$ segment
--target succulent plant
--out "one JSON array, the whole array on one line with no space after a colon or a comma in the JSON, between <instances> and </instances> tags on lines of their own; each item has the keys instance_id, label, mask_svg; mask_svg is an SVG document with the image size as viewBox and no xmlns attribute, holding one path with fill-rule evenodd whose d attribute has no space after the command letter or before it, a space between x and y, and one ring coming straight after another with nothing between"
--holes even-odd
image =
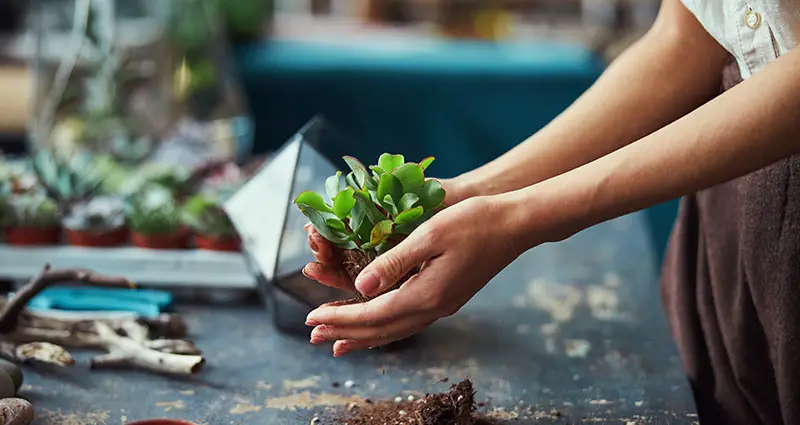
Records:
<instances>
[{"instance_id":1,"label":"succulent plant","mask_svg":"<svg viewBox=\"0 0 800 425\"><path fill-rule=\"evenodd\" d=\"M116 197L104 196L94 198L88 201L75 204L62 220L63 226L68 229L86 231L86 230L103 231L108 231L118 229L124 226L126 221L124 200Z\"/></svg>"},{"instance_id":2,"label":"succulent plant","mask_svg":"<svg viewBox=\"0 0 800 425\"><path fill-rule=\"evenodd\" d=\"M237 234L236 230L224 209L214 200L209 197L201 195L195 195L186 202L183 207L183 213L184 223L199 235L222 237L233 236Z\"/></svg>"},{"instance_id":3,"label":"succulent plant","mask_svg":"<svg viewBox=\"0 0 800 425\"><path fill-rule=\"evenodd\" d=\"M56 156L46 151L40 151L33 156L32 163L33 168L39 183L45 191L47 195L67 210L75 203L88 199L99 189L103 181L100 174L96 172L92 158L87 154L77 154L67 159Z\"/></svg>"},{"instance_id":4,"label":"succulent plant","mask_svg":"<svg viewBox=\"0 0 800 425\"><path fill-rule=\"evenodd\" d=\"M351 170L343 179L346 185L342 186L342 175L340 171L328 178L325 185L329 203L321 195L312 191L302 192L294 202L319 233L336 246L348 250L357 251L372 259L389 249L400 240L443 208L445 191L437 180L426 179L424 173L435 158L429 157L418 163L406 162L402 155L385 154L380 156L378 164L367 168L354 157L343 157Z\"/></svg>"},{"instance_id":5,"label":"succulent plant","mask_svg":"<svg viewBox=\"0 0 800 425\"><path fill-rule=\"evenodd\" d=\"M127 217L131 230L137 233L148 235L159 235L172 234L179 231L182 225L182 221L181 210L170 193L164 190L148 190L133 197L130 201L127 210Z\"/></svg>"},{"instance_id":6,"label":"succulent plant","mask_svg":"<svg viewBox=\"0 0 800 425\"><path fill-rule=\"evenodd\" d=\"M9 204L10 210L9 219L7 225L18 227L29 227L40 228L56 226L59 224L60 214L59 208L56 202L49 197L38 194L23 194L11 197Z\"/></svg>"},{"instance_id":7,"label":"succulent plant","mask_svg":"<svg viewBox=\"0 0 800 425\"><path fill-rule=\"evenodd\" d=\"M11 223L12 216L12 210L10 202L10 185L5 182L0 182L0 228L2 228Z\"/></svg>"}]
</instances>

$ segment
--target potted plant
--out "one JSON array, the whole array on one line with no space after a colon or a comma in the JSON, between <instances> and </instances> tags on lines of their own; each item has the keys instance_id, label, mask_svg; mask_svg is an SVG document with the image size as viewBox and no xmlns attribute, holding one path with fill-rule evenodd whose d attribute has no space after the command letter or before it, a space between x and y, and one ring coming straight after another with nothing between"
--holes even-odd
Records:
<instances>
[{"instance_id":1,"label":"potted plant","mask_svg":"<svg viewBox=\"0 0 800 425\"><path fill-rule=\"evenodd\" d=\"M435 158L429 157L418 163L406 162L402 155L382 154L377 165L367 167L353 157L343 157L351 170L345 177L343 187L341 171L328 178L325 185L328 201L320 194L309 191L301 193L294 202L319 233L337 247L344 250L344 266L349 276L354 280L369 263L404 239L413 230L444 208L445 191L437 180L426 179L424 173ZM413 274L415 270L396 284L393 289L398 287ZM368 300L357 293L361 301Z\"/></svg>"},{"instance_id":2,"label":"potted plant","mask_svg":"<svg viewBox=\"0 0 800 425\"><path fill-rule=\"evenodd\" d=\"M187 233L182 225L180 208L176 203L169 192L151 189L133 198L130 203L127 214L133 244L141 248L158 249L184 249L187 244Z\"/></svg>"},{"instance_id":3,"label":"potted plant","mask_svg":"<svg viewBox=\"0 0 800 425\"><path fill-rule=\"evenodd\" d=\"M193 232L196 245L200 249L206 250L236 252L240 251L241 245L238 234L227 214L214 200L202 195L196 195L187 201L183 208L184 221Z\"/></svg>"},{"instance_id":4,"label":"potted plant","mask_svg":"<svg viewBox=\"0 0 800 425\"><path fill-rule=\"evenodd\" d=\"M73 246L90 247L109 247L122 245L126 242L128 235L126 226L125 207L123 200L116 197L102 196L74 205L62 220L68 242Z\"/></svg>"},{"instance_id":5,"label":"potted plant","mask_svg":"<svg viewBox=\"0 0 800 425\"><path fill-rule=\"evenodd\" d=\"M60 243L61 230L59 224L60 213L58 206L54 200L42 194L19 194L10 198L8 203L9 213L4 228L5 239L8 244L20 246L52 245Z\"/></svg>"},{"instance_id":6,"label":"potted plant","mask_svg":"<svg viewBox=\"0 0 800 425\"><path fill-rule=\"evenodd\" d=\"M39 151L32 157L32 167L37 179L38 183L43 189L48 197L54 200L67 213L74 204L84 202L91 198L98 190L103 182L102 176L97 172L96 163L89 154L76 154L67 159L50 153L46 151Z\"/></svg>"}]
</instances>

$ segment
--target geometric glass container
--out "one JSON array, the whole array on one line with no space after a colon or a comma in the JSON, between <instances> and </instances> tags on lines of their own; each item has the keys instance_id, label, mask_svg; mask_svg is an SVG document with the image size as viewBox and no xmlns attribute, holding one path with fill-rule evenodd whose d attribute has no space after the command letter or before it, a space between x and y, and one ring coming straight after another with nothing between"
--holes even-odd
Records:
<instances>
[{"instance_id":1,"label":"geometric glass container","mask_svg":"<svg viewBox=\"0 0 800 425\"><path fill-rule=\"evenodd\" d=\"M306 315L313 309L326 302L351 298L353 294L327 287L302 275L302 268L314 259L307 242L307 234L303 226L309 221L292 202L301 193L308 190L324 193L325 180L345 166L344 161L331 159L341 157L356 148L354 142L322 117L315 117L300 130L274 154L268 163L253 177L225 202L225 208L241 237L245 254L258 281L259 292L265 304L269 306L277 329L307 334L310 330L304 323Z\"/></svg>"},{"instance_id":2,"label":"geometric glass container","mask_svg":"<svg viewBox=\"0 0 800 425\"><path fill-rule=\"evenodd\" d=\"M137 163L147 160L193 166L217 159L243 158L250 151L253 131L247 108L231 63L229 49L215 9L216 1L200 0L37 0L31 12L35 56L32 65L34 72L34 88L29 125L30 150L46 149L67 157L79 152L111 156L128 163Z\"/></svg>"}]
</instances>

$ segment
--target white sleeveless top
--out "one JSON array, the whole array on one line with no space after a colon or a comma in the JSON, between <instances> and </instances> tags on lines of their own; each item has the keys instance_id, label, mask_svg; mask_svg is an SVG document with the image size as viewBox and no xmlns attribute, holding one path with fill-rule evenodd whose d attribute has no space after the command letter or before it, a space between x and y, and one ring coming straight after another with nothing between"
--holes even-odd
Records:
<instances>
[{"instance_id":1,"label":"white sleeveless top","mask_svg":"<svg viewBox=\"0 0 800 425\"><path fill-rule=\"evenodd\" d=\"M796 46L800 37L800 0L682 0L685 6L694 14L709 33L736 58L743 78L747 78Z\"/></svg>"}]
</instances>

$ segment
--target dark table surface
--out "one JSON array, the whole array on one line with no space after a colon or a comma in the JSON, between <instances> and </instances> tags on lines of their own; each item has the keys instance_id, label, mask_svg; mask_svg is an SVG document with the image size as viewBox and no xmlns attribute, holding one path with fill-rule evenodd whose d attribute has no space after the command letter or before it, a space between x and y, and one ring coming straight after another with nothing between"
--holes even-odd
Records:
<instances>
[{"instance_id":1,"label":"dark table surface","mask_svg":"<svg viewBox=\"0 0 800 425\"><path fill-rule=\"evenodd\" d=\"M489 402L484 408L512 423L562 424L571 423L642 424L656 423L685 424L697 423L693 402L660 308L657 280L640 216L633 215L600 225L561 243L545 245L529 252L509 267L458 314L441 321L411 341L390 350L377 350L333 359L328 347L312 347L305 338L277 333L264 308L183 306L197 344L206 351L208 366L200 375L183 380L130 371L89 371L85 361L71 370L27 369L22 395L35 403L38 424L82 425L115 424L155 417L179 418L205 424L308 424L311 418L360 398L385 399L444 390L451 383L467 376L475 382L478 398ZM563 416L551 417L551 409L557 409Z\"/></svg>"}]
</instances>

